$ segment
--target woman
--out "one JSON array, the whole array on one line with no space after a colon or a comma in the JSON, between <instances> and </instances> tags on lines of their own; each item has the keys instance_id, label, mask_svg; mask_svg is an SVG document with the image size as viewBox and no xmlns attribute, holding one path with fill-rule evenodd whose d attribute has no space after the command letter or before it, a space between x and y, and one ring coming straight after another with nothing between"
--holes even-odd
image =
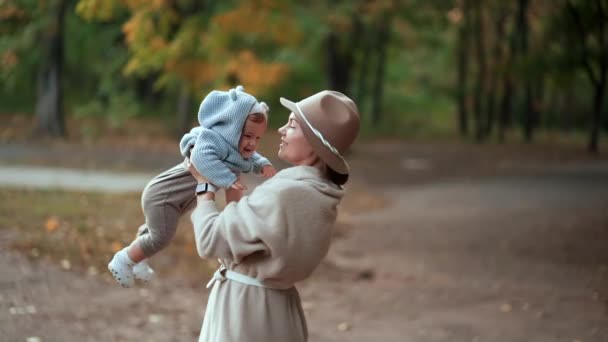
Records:
<instances>
[{"instance_id":1,"label":"woman","mask_svg":"<svg viewBox=\"0 0 608 342\"><path fill-rule=\"evenodd\" d=\"M348 180L349 168L342 155L354 141L359 131L359 115L355 103L343 94L333 91L322 91L297 103L281 98L282 105L292 111L286 125L280 128L281 142L277 156L294 166L281 171L239 201L230 204L220 213L216 207L213 192L205 190L211 188L191 164L187 166L198 182L197 205L191 216L199 256L206 258L219 258L222 266L214 275L208 286L212 286L199 341L306 341L308 336L307 327L299 296L294 284L309 277L327 253L337 212L337 207L344 193L343 184Z\"/></svg>"}]
</instances>

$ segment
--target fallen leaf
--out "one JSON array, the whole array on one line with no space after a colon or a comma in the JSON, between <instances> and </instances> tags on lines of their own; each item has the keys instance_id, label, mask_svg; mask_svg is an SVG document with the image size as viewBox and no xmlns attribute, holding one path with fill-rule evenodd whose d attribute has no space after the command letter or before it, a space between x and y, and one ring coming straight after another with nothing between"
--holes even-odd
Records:
<instances>
[{"instance_id":1,"label":"fallen leaf","mask_svg":"<svg viewBox=\"0 0 608 342\"><path fill-rule=\"evenodd\" d=\"M512 311L512 307L511 304L507 303L501 304L500 311L505 313L510 312Z\"/></svg>"},{"instance_id":2,"label":"fallen leaf","mask_svg":"<svg viewBox=\"0 0 608 342\"><path fill-rule=\"evenodd\" d=\"M156 324L161 322L163 318L162 315L158 314L152 314L148 316L148 321L153 324Z\"/></svg>"},{"instance_id":3,"label":"fallen leaf","mask_svg":"<svg viewBox=\"0 0 608 342\"><path fill-rule=\"evenodd\" d=\"M52 216L48 218L47 219L45 223L45 228L47 232L51 233L57 230L59 227L60 222L59 221L57 217L53 216Z\"/></svg>"},{"instance_id":4,"label":"fallen leaf","mask_svg":"<svg viewBox=\"0 0 608 342\"><path fill-rule=\"evenodd\" d=\"M70 261L66 259L62 259L61 262L61 267L66 270L70 270L71 269L71 265Z\"/></svg>"},{"instance_id":5,"label":"fallen leaf","mask_svg":"<svg viewBox=\"0 0 608 342\"><path fill-rule=\"evenodd\" d=\"M338 331L345 332L350 330L351 329L351 325L350 324L346 322L339 323L337 327Z\"/></svg>"},{"instance_id":6,"label":"fallen leaf","mask_svg":"<svg viewBox=\"0 0 608 342\"><path fill-rule=\"evenodd\" d=\"M88 244L86 240L82 239L79 240L79 245L80 253L84 260L89 260L91 255L90 254Z\"/></svg>"},{"instance_id":7,"label":"fallen leaf","mask_svg":"<svg viewBox=\"0 0 608 342\"><path fill-rule=\"evenodd\" d=\"M87 270L87 274L90 276L94 276L98 274L99 273L96 267L94 266L89 266Z\"/></svg>"}]
</instances>

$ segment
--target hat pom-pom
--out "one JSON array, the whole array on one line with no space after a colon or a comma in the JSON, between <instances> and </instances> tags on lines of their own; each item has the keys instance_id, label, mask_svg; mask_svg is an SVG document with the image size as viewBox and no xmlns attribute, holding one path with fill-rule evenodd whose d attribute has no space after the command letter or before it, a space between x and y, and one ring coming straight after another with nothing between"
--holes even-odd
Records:
<instances>
[{"instance_id":1,"label":"hat pom-pom","mask_svg":"<svg viewBox=\"0 0 608 342\"><path fill-rule=\"evenodd\" d=\"M270 108L269 107L265 102L260 102L260 105L264 112L268 113Z\"/></svg>"},{"instance_id":2,"label":"hat pom-pom","mask_svg":"<svg viewBox=\"0 0 608 342\"><path fill-rule=\"evenodd\" d=\"M230 89L229 91L229 95L232 100L235 101L236 101L237 97L237 94L235 89Z\"/></svg>"},{"instance_id":3,"label":"hat pom-pom","mask_svg":"<svg viewBox=\"0 0 608 342\"><path fill-rule=\"evenodd\" d=\"M230 98L234 101L236 101L237 97L237 91L242 92L244 92L244 90L243 86L240 85L235 88L229 90L229 94Z\"/></svg>"}]
</instances>

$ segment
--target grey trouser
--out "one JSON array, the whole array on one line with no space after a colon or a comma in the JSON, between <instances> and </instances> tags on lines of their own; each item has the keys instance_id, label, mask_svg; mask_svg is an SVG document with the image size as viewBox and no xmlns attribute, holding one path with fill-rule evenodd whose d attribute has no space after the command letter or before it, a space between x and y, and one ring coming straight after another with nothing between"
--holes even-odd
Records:
<instances>
[{"instance_id":1,"label":"grey trouser","mask_svg":"<svg viewBox=\"0 0 608 342\"><path fill-rule=\"evenodd\" d=\"M167 246L171 241L175 235L179 219L183 215L195 207L196 201L195 188L198 183L181 162L180 164L158 175L147 184L142 193L142 207L145 218L145 222L138 230L138 242L146 257L150 257Z\"/></svg>"}]
</instances>

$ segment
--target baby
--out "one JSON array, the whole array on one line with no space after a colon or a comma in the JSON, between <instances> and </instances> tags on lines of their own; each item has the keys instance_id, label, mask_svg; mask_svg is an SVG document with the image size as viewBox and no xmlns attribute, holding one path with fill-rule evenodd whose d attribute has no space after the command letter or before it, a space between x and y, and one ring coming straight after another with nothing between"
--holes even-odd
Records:
<instances>
[{"instance_id":1,"label":"baby","mask_svg":"<svg viewBox=\"0 0 608 342\"><path fill-rule=\"evenodd\" d=\"M241 85L229 91L213 91L206 96L200 106L198 114L199 126L194 128L181 139L180 146L181 152L210 183L198 184L182 163L158 175L147 184L142 195L142 206L146 222L139 228L137 237L131 244L116 253L107 267L116 281L124 287L133 287L135 279L147 282L152 279L154 272L146 260L167 246L174 237L179 218L193 208L196 203L196 194L209 191L217 191L216 186L225 189L227 202L238 201L246 187L240 182L240 174L252 172L268 178L277 172L268 160L256 152L259 142L267 127L268 106L243 90Z\"/></svg>"}]
</instances>

